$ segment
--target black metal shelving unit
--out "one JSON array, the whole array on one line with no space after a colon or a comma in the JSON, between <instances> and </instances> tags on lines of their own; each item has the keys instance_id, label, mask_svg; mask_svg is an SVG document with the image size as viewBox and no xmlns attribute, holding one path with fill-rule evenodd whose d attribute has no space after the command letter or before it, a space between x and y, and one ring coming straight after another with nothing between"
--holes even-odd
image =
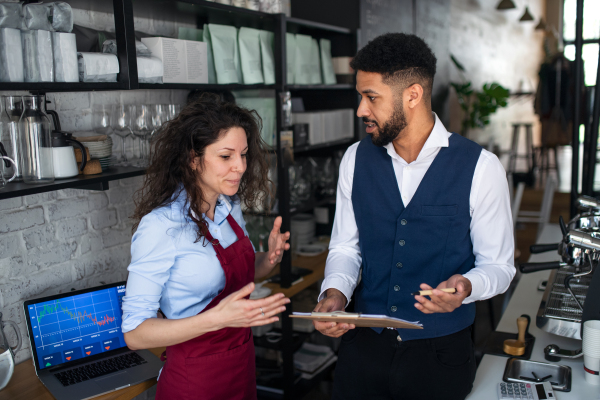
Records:
<instances>
[{"instance_id":1,"label":"black metal shelving unit","mask_svg":"<svg viewBox=\"0 0 600 400\"><path fill-rule=\"evenodd\" d=\"M357 50L357 32L349 29L295 18L288 18L283 14L269 14L202 0L115 0L111 2L98 0L67 0L74 8L113 13L120 69L117 82L111 83L0 83L0 91L26 90L33 93L143 89L228 90L268 89L274 92L277 109L277 125L276 145L273 151L277 158L279 215L283 217L282 231L290 230L290 219L295 213L309 211L316 206L328 203L333 199L313 200L304 206L292 209L290 205L288 168L291 160L284 158L280 133L292 128L283 124L281 95L288 92L293 96L303 98L306 111L329 110L344 108L358 109L358 98L353 84L319 85L286 85L286 32L310 35L316 39L325 38L332 42L332 56L353 56ZM138 84L135 44L135 17L180 23L193 24L200 28L206 23L224 24L238 27L250 27L274 32L275 85L159 84ZM130 167L113 167L103 174L60 180L44 185L27 185L23 183L9 183L6 188L0 191L0 200L15 197L69 188L97 190L107 190L110 181L143 175L145 169ZM282 338L276 349L282 352L283 399L300 398L315 382L294 383L293 354L299 344L293 333L290 315L293 301L282 316ZM347 147L359 138L358 124L354 123L353 137L322 144L304 146L293 149L293 153L300 155L323 155ZM291 268L292 258L290 253L286 252L280 265L281 289L290 289L292 282Z\"/></svg>"},{"instance_id":2,"label":"black metal shelving unit","mask_svg":"<svg viewBox=\"0 0 600 400\"><path fill-rule=\"evenodd\" d=\"M146 169L135 167L110 167L107 171L94 175L80 175L76 177L64 179L57 179L52 183L38 184L32 185L21 182L10 182L4 189L0 190L0 200L17 197L41 193L70 188L92 190L108 190L110 181L124 179L144 175Z\"/></svg>"}]
</instances>

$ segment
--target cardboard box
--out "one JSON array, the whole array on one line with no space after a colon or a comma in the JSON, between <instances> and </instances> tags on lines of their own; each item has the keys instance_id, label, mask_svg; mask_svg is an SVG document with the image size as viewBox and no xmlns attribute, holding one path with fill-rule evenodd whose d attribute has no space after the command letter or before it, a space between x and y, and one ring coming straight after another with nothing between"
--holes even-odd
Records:
<instances>
[{"instance_id":1,"label":"cardboard box","mask_svg":"<svg viewBox=\"0 0 600 400\"><path fill-rule=\"evenodd\" d=\"M163 64L163 83L194 83L199 84L208 83L207 44L203 42L175 39L160 37L154 38L141 38L142 42L149 48L153 56L161 60Z\"/></svg>"},{"instance_id":2,"label":"cardboard box","mask_svg":"<svg viewBox=\"0 0 600 400\"><path fill-rule=\"evenodd\" d=\"M350 138L354 136L354 129L353 125L354 113L354 109L341 109L337 110L315 111L308 112L293 113L293 124L308 124L308 144L313 145L331 142L346 138Z\"/></svg>"}]
</instances>

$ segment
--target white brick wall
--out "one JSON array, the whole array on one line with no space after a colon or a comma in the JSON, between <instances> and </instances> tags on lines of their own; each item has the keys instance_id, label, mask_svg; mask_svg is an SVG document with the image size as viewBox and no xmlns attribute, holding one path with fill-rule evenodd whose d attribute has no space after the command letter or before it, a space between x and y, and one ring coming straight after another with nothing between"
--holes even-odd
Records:
<instances>
[{"instance_id":1,"label":"white brick wall","mask_svg":"<svg viewBox=\"0 0 600 400\"><path fill-rule=\"evenodd\" d=\"M0 200L0 306L5 318L18 322L23 338L27 335L26 326L22 317L22 304L25 299L69 291L72 287L77 289L126 279L126 268L130 259L131 221L129 217L133 209L132 197L120 200L119 204L113 204L108 200L116 193L123 192L131 194L142 182L142 177L110 182L110 189L105 192L100 192L71 189L14 199ZM18 363L30 357L29 346L25 340L23 349L16 354ZM13 333L8 329L9 336Z\"/></svg>"},{"instance_id":2,"label":"white brick wall","mask_svg":"<svg viewBox=\"0 0 600 400\"><path fill-rule=\"evenodd\" d=\"M92 191L76 189L68 189L9 199L0 201L0 309L3 313L3 318L17 322L23 337L23 347L16 355L17 364L31 357L22 305L24 300L117 281L125 280L130 259L130 247L132 222L129 218L134 212L133 194L141 185L142 177L110 182L108 191ZM94 104L116 104L120 102L127 104L185 104L188 90L152 90L64 93L51 93L47 95L60 118L62 129L78 135L91 134L91 110ZM139 154L138 142L128 138L126 142L127 156L131 158ZM138 396L136 400L153 399L155 389L151 389ZM113 153L120 152L121 146L120 138L115 137ZM16 343L12 330L8 328L7 333L11 343ZM0 92L0 95L17 94L28 94L25 92Z\"/></svg>"}]
</instances>

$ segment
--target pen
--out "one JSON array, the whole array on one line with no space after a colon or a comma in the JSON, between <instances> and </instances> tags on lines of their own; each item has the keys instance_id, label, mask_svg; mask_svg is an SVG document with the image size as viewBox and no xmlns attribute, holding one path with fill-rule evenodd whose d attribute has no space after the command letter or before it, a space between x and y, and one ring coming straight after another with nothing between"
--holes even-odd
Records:
<instances>
[{"instance_id":1,"label":"pen","mask_svg":"<svg viewBox=\"0 0 600 400\"><path fill-rule=\"evenodd\" d=\"M411 293L411 295L422 295L420 296L432 295L433 291L431 290L422 290L420 291L419 291ZM441 291L452 294L457 292L457 289L455 288L446 288L444 289L440 289Z\"/></svg>"}]
</instances>

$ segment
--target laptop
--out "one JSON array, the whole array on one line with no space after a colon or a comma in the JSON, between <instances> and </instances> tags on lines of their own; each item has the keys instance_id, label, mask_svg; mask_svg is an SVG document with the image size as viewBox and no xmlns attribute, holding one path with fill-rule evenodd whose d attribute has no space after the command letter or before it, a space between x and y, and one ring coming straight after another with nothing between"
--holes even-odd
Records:
<instances>
[{"instance_id":1,"label":"laptop","mask_svg":"<svg viewBox=\"0 0 600 400\"><path fill-rule=\"evenodd\" d=\"M61 400L87 399L130 386L157 377L163 364L155 355L148 350L132 351L127 348L121 329L122 315L121 302L125 292L125 281L117 283L25 301L24 308L32 354L37 376L56 399Z\"/></svg>"}]
</instances>

